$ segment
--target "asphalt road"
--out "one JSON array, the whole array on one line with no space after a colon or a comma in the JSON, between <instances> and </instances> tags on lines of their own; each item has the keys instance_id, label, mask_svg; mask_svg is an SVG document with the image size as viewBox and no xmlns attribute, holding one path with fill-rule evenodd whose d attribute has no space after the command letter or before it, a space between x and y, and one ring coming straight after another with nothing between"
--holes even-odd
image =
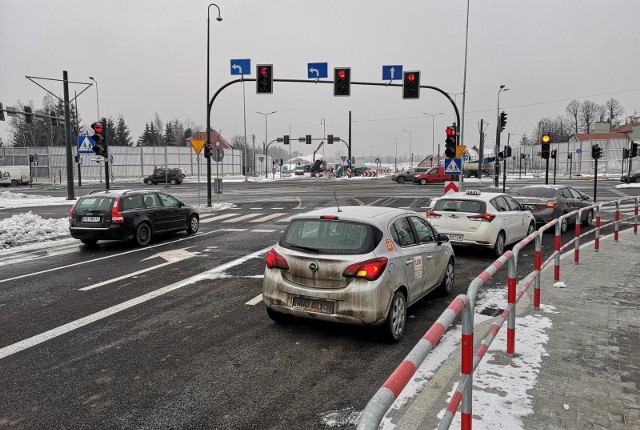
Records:
<instances>
[{"instance_id":1,"label":"asphalt road","mask_svg":"<svg viewBox=\"0 0 640 430\"><path fill-rule=\"evenodd\" d=\"M19 429L65 428L76 429L298 429L354 428L356 415L456 295L466 292L469 282L494 260L489 253L470 249L456 249L457 260L455 289L450 297L429 296L410 308L406 334L398 344L383 343L372 329L301 320L288 327L272 324L259 300L264 268L263 253L276 241L290 215L326 205L374 205L405 207L423 211L430 198L441 194L441 185L421 186L395 184L387 179L344 181L308 178L268 183L228 183L219 201L235 203L226 218L204 206L200 232L193 236L178 234L162 237L143 249L125 243L107 242L94 251L78 244L55 246L23 255L5 254L0 271L0 397L0 425ZM179 186L161 188L190 204L198 204L196 184L185 183ZM29 208L48 217L66 217L68 206ZM521 275L533 270L533 248L526 248L521 254ZM620 198L619 191L602 186L598 200ZM506 270L489 282L488 288L506 288ZM44 186L29 193L65 196L66 189L51 190ZM553 235L544 235L543 250L546 255L553 250ZM589 181L577 181L576 189L589 193ZM2 218L25 210L1 210ZM144 188L144 184L122 184L122 188ZM201 202L206 202L206 191L201 190ZM607 211L602 218L611 219L614 215ZM570 229L563 242L574 234Z\"/></svg>"}]
</instances>

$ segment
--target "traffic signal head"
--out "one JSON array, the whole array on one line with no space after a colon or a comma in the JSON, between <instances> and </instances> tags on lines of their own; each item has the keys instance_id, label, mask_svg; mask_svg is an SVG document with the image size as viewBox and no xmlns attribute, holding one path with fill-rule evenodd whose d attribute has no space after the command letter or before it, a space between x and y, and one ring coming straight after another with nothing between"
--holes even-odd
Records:
<instances>
[{"instance_id":1,"label":"traffic signal head","mask_svg":"<svg viewBox=\"0 0 640 430\"><path fill-rule=\"evenodd\" d=\"M632 141L631 152L631 157L633 158L638 156L638 148L640 145L639 143L633 142Z\"/></svg>"},{"instance_id":2,"label":"traffic signal head","mask_svg":"<svg viewBox=\"0 0 640 430\"><path fill-rule=\"evenodd\" d=\"M283 138L283 144L285 145L289 145L290 143L290 136L288 135L284 135Z\"/></svg>"},{"instance_id":3,"label":"traffic signal head","mask_svg":"<svg viewBox=\"0 0 640 430\"><path fill-rule=\"evenodd\" d=\"M212 145L210 143L204 145L204 157L208 159L211 158L212 149Z\"/></svg>"},{"instance_id":4,"label":"traffic signal head","mask_svg":"<svg viewBox=\"0 0 640 430\"><path fill-rule=\"evenodd\" d=\"M0 121L5 121L5 117L4 112L3 105L4 104L0 103Z\"/></svg>"},{"instance_id":5,"label":"traffic signal head","mask_svg":"<svg viewBox=\"0 0 640 430\"><path fill-rule=\"evenodd\" d=\"M445 150L445 156L448 158L455 158L456 154L456 130L452 127L447 127L446 131Z\"/></svg>"},{"instance_id":6,"label":"traffic signal head","mask_svg":"<svg viewBox=\"0 0 640 430\"><path fill-rule=\"evenodd\" d=\"M51 119L51 125L53 126L57 126L58 121L57 118L55 111L51 111L51 115L50 113Z\"/></svg>"},{"instance_id":7,"label":"traffic signal head","mask_svg":"<svg viewBox=\"0 0 640 430\"><path fill-rule=\"evenodd\" d=\"M415 99L419 98L420 90L420 71L408 71L403 73L403 99Z\"/></svg>"},{"instance_id":8,"label":"traffic signal head","mask_svg":"<svg viewBox=\"0 0 640 430\"><path fill-rule=\"evenodd\" d=\"M350 68L334 68L334 96L350 96L350 87L351 83L350 76Z\"/></svg>"},{"instance_id":9,"label":"traffic signal head","mask_svg":"<svg viewBox=\"0 0 640 430\"><path fill-rule=\"evenodd\" d=\"M305 143L307 144L311 144L312 136L310 135L306 135L305 138Z\"/></svg>"},{"instance_id":10,"label":"traffic signal head","mask_svg":"<svg viewBox=\"0 0 640 430\"><path fill-rule=\"evenodd\" d=\"M551 135L548 133L543 133L540 138L541 146L541 157L544 159L549 159L550 153L550 147Z\"/></svg>"},{"instance_id":11,"label":"traffic signal head","mask_svg":"<svg viewBox=\"0 0 640 430\"><path fill-rule=\"evenodd\" d=\"M258 94L269 94L273 93L273 65L256 65L256 89Z\"/></svg>"},{"instance_id":12,"label":"traffic signal head","mask_svg":"<svg viewBox=\"0 0 640 430\"><path fill-rule=\"evenodd\" d=\"M595 160L600 159L602 156L602 147L601 149L599 145L592 145L592 158Z\"/></svg>"},{"instance_id":13,"label":"traffic signal head","mask_svg":"<svg viewBox=\"0 0 640 430\"><path fill-rule=\"evenodd\" d=\"M328 134L330 135L327 135L327 143L329 144L333 144L334 140L334 136L332 134Z\"/></svg>"},{"instance_id":14,"label":"traffic signal head","mask_svg":"<svg viewBox=\"0 0 640 430\"><path fill-rule=\"evenodd\" d=\"M107 157L107 150L105 134L105 130L103 124L100 122L94 122L91 126L94 132L92 138L94 141L94 145L93 150L97 155Z\"/></svg>"},{"instance_id":15,"label":"traffic signal head","mask_svg":"<svg viewBox=\"0 0 640 430\"><path fill-rule=\"evenodd\" d=\"M551 150L550 155L551 159L556 159L557 155L557 150L555 149L553 150Z\"/></svg>"},{"instance_id":16,"label":"traffic signal head","mask_svg":"<svg viewBox=\"0 0 640 430\"><path fill-rule=\"evenodd\" d=\"M32 123L33 119L32 108L29 106L24 106L24 111L25 119L26 123Z\"/></svg>"},{"instance_id":17,"label":"traffic signal head","mask_svg":"<svg viewBox=\"0 0 640 430\"><path fill-rule=\"evenodd\" d=\"M504 149L504 154L505 158L511 157L512 155L512 148L509 146L505 146Z\"/></svg>"},{"instance_id":18,"label":"traffic signal head","mask_svg":"<svg viewBox=\"0 0 640 430\"><path fill-rule=\"evenodd\" d=\"M30 154L29 157L29 161L32 163L34 160L33 154Z\"/></svg>"},{"instance_id":19,"label":"traffic signal head","mask_svg":"<svg viewBox=\"0 0 640 430\"><path fill-rule=\"evenodd\" d=\"M548 133L543 133L545 134L542 134L540 139L541 143L542 144L546 144L550 143L551 137L552 136Z\"/></svg>"},{"instance_id":20,"label":"traffic signal head","mask_svg":"<svg viewBox=\"0 0 640 430\"><path fill-rule=\"evenodd\" d=\"M570 160L572 159L572 153L568 153L567 155L567 159Z\"/></svg>"},{"instance_id":21,"label":"traffic signal head","mask_svg":"<svg viewBox=\"0 0 640 430\"><path fill-rule=\"evenodd\" d=\"M507 123L507 115L504 111L500 113L500 131L504 131L505 128Z\"/></svg>"}]
</instances>

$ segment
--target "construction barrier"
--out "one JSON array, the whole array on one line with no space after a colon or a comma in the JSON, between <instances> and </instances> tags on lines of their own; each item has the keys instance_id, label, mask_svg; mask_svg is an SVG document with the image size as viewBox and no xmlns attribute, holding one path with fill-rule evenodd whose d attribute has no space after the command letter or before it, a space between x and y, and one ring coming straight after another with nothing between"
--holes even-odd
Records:
<instances>
[{"instance_id":1,"label":"construction barrier","mask_svg":"<svg viewBox=\"0 0 640 430\"><path fill-rule=\"evenodd\" d=\"M473 373L479 364L503 325L507 321L507 354L513 356L515 352L516 334L515 329L516 305L529 287L534 283L534 309L539 310L541 301L540 273L554 261L554 281L560 280L560 254L574 245L574 264L579 264L579 253L580 239L588 235L594 234L594 251L599 252L600 229L613 225L614 231L614 241L618 242L618 234L621 223L628 223L632 220L634 232L637 236L640 197L632 197L593 205L570 212L544 225L519 242L497 259L470 283L466 294L458 295L441 315L368 403L361 415L357 425L357 430L372 430L377 429L388 410L400 394L427 356L434 348L458 315L462 315L462 325L460 377L454 393L438 426L438 430L448 429L459 408L461 409L461 430L472 430L472 399ZM489 333L474 356L474 317L477 292L485 284L505 265L508 265L507 288L507 307L492 326ZM517 269L519 252L531 242L535 242L534 269L518 283ZM554 252L542 263L542 234L553 227L555 227ZM562 246L561 240L563 222L569 222L575 217L575 237ZM584 212L588 210L586 222L595 214L595 229L581 234L580 227ZM614 221L601 225L602 208L607 206L615 206ZM634 215L620 218L620 208L623 203L633 201Z\"/></svg>"}]
</instances>

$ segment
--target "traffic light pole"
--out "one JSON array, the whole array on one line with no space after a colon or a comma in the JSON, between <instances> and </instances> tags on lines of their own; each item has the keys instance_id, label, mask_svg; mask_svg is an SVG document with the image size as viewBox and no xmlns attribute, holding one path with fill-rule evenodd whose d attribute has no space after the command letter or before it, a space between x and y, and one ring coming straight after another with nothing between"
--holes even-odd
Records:
<instances>
[{"instance_id":1,"label":"traffic light pole","mask_svg":"<svg viewBox=\"0 0 640 430\"><path fill-rule=\"evenodd\" d=\"M546 159L545 168L545 185L548 185L549 181L549 158Z\"/></svg>"},{"instance_id":2,"label":"traffic light pole","mask_svg":"<svg viewBox=\"0 0 640 430\"><path fill-rule=\"evenodd\" d=\"M555 158L554 156L554 163L553 180L553 184L556 185L556 180L557 162L557 154Z\"/></svg>"},{"instance_id":3,"label":"traffic light pole","mask_svg":"<svg viewBox=\"0 0 640 430\"><path fill-rule=\"evenodd\" d=\"M105 136L104 145L106 150L104 159L105 159L104 163L105 167L105 182L106 190L110 189L109 159L108 146L108 137L107 139L108 131L107 133L108 128L107 123L105 118L102 118L101 120L104 127L104 138Z\"/></svg>"},{"instance_id":4,"label":"traffic light pole","mask_svg":"<svg viewBox=\"0 0 640 430\"><path fill-rule=\"evenodd\" d=\"M598 163L598 158L595 158L595 165L594 184L594 202L598 201L597 200L597 181Z\"/></svg>"},{"instance_id":5,"label":"traffic light pole","mask_svg":"<svg viewBox=\"0 0 640 430\"><path fill-rule=\"evenodd\" d=\"M63 71L63 82L64 104L65 131L66 151L67 182L67 200L75 200L74 190L73 175L72 150L71 133L70 108L68 78L67 71Z\"/></svg>"}]
</instances>

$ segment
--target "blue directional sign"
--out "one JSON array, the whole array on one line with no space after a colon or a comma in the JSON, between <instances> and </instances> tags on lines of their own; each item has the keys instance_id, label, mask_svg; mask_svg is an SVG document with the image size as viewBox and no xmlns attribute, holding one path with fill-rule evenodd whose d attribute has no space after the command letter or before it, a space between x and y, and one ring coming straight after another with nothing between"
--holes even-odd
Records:
<instances>
[{"instance_id":1,"label":"blue directional sign","mask_svg":"<svg viewBox=\"0 0 640 430\"><path fill-rule=\"evenodd\" d=\"M455 158L451 159L445 159L445 164L444 162L445 170L445 174L459 175L462 171L461 159L459 158Z\"/></svg>"},{"instance_id":2,"label":"blue directional sign","mask_svg":"<svg viewBox=\"0 0 640 430\"><path fill-rule=\"evenodd\" d=\"M308 79L312 79L327 78L328 76L328 63L308 63L307 68L308 75Z\"/></svg>"},{"instance_id":3,"label":"blue directional sign","mask_svg":"<svg viewBox=\"0 0 640 430\"><path fill-rule=\"evenodd\" d=\"M93 148L95 143L92 137L87 135L79 135L77 139L77 146L79 154L85 153L89 153L94 154Z\"/></svg>"},{"instance_id":4,"label":"blue directional sign","mask_svg":"<svg viewBox=\"0 0 640 430\"><path fill-rule=\"evenodd\" d=\"M402 80L403 74L403 65L382 65L382 80Z\"/></svg>"},{"instance_id":5,"label":"blue directional sign","mask_svg":"<svg viewBox=\"0 0 640 430\"><path fill-rule=\"evenodd\" d=\"M579 148L577 148L576 151L577 154L579 154L583 151Z\"/></svg>"},{"instance_id":6,"label":"blue directional sign","mask_svg":"<svg viewBox=\"0 0 640 430\"><path fill-rule=\"evenodd\" d=\"M251 59L230 59L230 65L231 75L251 75Z\"/></svg>"}]
</instances>

